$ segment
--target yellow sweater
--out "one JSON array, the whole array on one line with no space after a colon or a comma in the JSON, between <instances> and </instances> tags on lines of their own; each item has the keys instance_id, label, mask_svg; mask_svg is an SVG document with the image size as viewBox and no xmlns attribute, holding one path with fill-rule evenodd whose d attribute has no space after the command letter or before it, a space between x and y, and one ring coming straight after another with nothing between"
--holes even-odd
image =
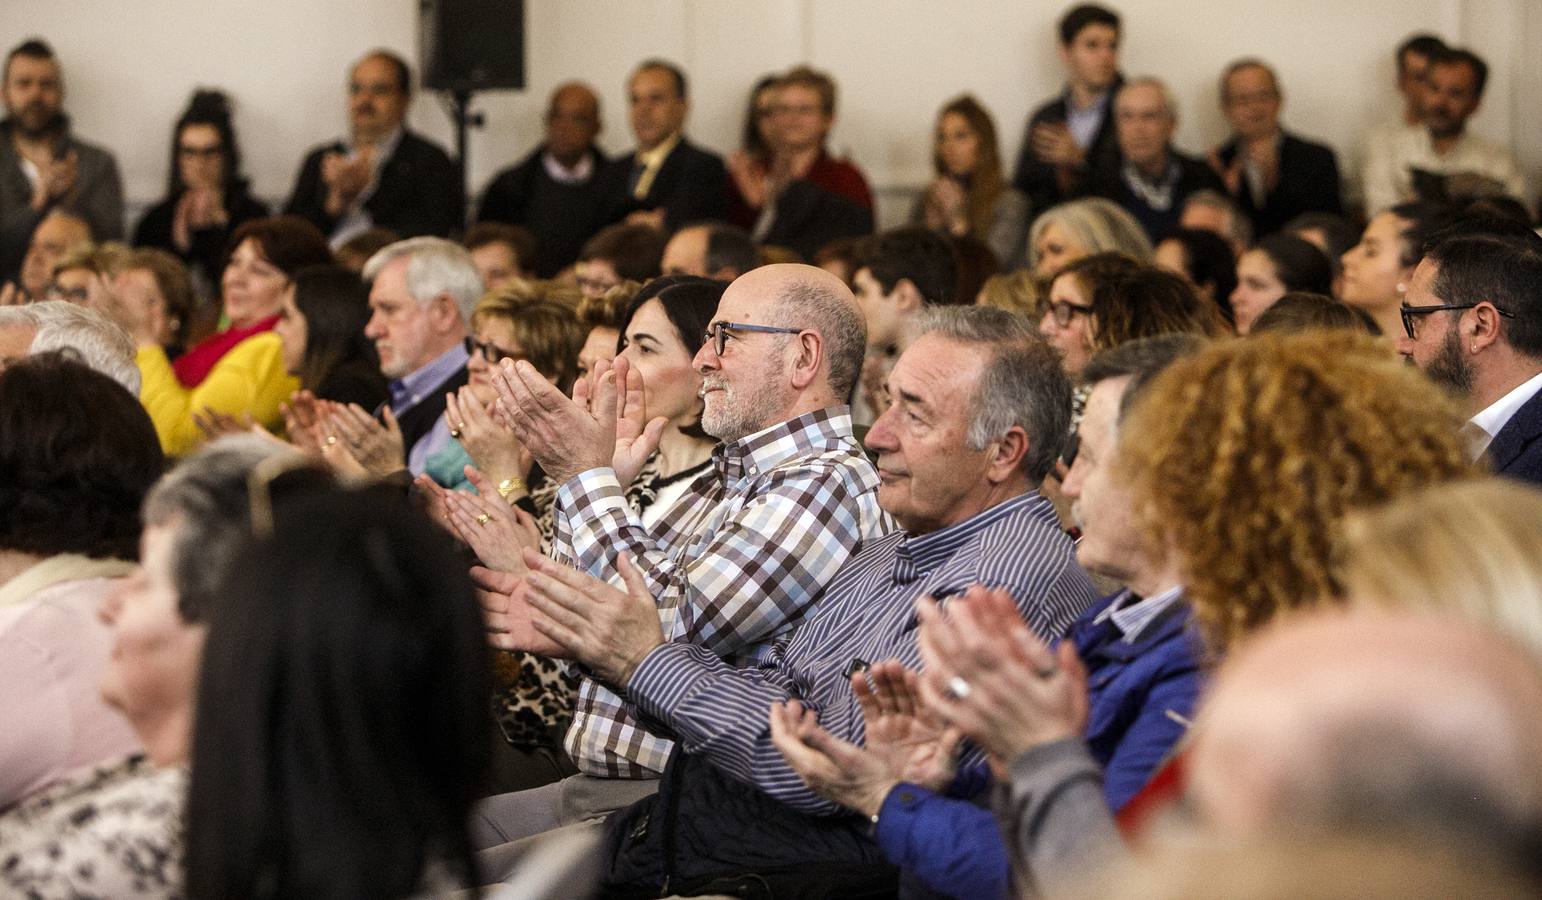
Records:
<instances>
[{"instance_id":1,"label":"yellow sweater","mask_svg":"<svg viewBox=\"0 0 1542 900\"><path fill-rule=\"evenodd\" d=\"M280 425L279 405L300 387L298 380L284 371L281 340L271 330L244 339L219 359L202 383L189 390L178 381L164 350L157 346L140 347L136 360L142 376L141 400L152 420L165 453L171 456L187 455L207 438L192 419L192 413L210 409L240 418L247 414L271 431Z\"/></svg>"}]
</instances>

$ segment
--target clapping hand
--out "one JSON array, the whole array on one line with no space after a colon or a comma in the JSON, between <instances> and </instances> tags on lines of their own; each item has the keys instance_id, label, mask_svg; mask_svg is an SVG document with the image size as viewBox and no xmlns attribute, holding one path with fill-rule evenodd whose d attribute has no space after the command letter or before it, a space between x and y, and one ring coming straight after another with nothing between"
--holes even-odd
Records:
<instances>
[{"instance_id":1,"label":"clapping hand","mask_svg":"<svg viewBox=\"0 0 1542 900\"><path fill-rule=\"evenodd\" d=\"M1010 595L1004 590L975 587L949 602L945 611L929 598L918 598L916 608L920 624L919 645L926 668L919 687L927 706L987 751L994 773L1002 779L1011 760L1032 747L1083 734L1088 716L1087 675L1071 641L1064 641L1053 652L1027 628Z\"/></svg>"}]
</instances>

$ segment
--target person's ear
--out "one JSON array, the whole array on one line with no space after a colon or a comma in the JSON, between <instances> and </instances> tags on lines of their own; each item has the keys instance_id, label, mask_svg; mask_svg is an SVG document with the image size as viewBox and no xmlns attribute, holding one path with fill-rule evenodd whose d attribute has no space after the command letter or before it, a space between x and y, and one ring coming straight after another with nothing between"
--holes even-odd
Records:
<instances>
[{"instance_id":1,"label":"person's ear","mask_svg":"<svg viewBox=\"0 0 1542 900\"><path fill-rule=\"evenodd\" d=\"M1030 443L1025 430L1020 426L1014 426L991 443L991 454L986 471L986 478L993 484L999 484L1008 480L1021 471L1023 460L1030 447Z\"/></svg>"},{"instance_id":2,"label":"person's ear","mask_svg":"<svg viewBox=\"0 0 1542 900\"><path fill-rule=\"evenodd\" d=\"M823 337L816 331L806 330L799 333L792 343L797 349L797 354L793 362L791 381L792 386L800 391L814 384L819 377L824 361Z\"/></svg>"},{"instance_id":3,"label":"person's ear","mask_svg":"<svg viewBox=\"0 0 1542 900\"><path fill-rule=\"evenodd\" d=\"M919 310L925 304L925 299L914 283L906 278L901 278L896 284L892 293L897 311L904 313L911 313Z\"/></svg>"}]
</instances>

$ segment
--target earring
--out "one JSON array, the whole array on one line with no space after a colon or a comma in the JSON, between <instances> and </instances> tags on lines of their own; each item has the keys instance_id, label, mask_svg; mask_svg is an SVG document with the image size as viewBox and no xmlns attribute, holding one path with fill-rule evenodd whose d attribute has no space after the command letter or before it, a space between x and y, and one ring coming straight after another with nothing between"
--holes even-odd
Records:
<instances>
[{"instance_id":1,"label":"earring","mask_svg":"<svg viewBox=\"0 0 1542 900\"><path fill-rule=\"evenodd\" d=\"M1399 282L1395 286L1395 290L1397 294L1401 295L1406 293L1407 287L1405 283Z\"/></svg>"}]
</instances>

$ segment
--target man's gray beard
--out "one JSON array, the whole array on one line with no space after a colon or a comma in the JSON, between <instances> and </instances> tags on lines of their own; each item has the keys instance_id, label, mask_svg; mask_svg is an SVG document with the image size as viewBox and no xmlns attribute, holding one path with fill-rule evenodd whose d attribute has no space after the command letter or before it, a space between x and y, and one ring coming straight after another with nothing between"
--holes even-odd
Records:
<instances>
[{"instance_id":1,"label":"man's gray beard","mask_svg":"<svg viewBox=\"0 0 1542 900\"><path fill-rule=\"evenodd\" d=\"M707 434L725 443L737 441L774 423L769 421L781 407L781 398L777 396L773 386L764 382L756 384L752 393L742 397L731 389L723 388L718 391L719 396L715 402L716 414L711 413L704 405L700 425Z\"/></svg>"},{"instance_id":2,"label":"man's gray beard","mask_svg":"<svg viewBox=\"0 0 1542 900\"><path fill-rule=\"evenodd\" d=\"M1459 334L1454 329L1448 332L1448 336L1436 356L1432 358L1425 371L1432 380L1460 397L1465 397L1470 394L1473 384L1473 373L1470 365L1461 355Z\"/></svg>"}]
</instances>

